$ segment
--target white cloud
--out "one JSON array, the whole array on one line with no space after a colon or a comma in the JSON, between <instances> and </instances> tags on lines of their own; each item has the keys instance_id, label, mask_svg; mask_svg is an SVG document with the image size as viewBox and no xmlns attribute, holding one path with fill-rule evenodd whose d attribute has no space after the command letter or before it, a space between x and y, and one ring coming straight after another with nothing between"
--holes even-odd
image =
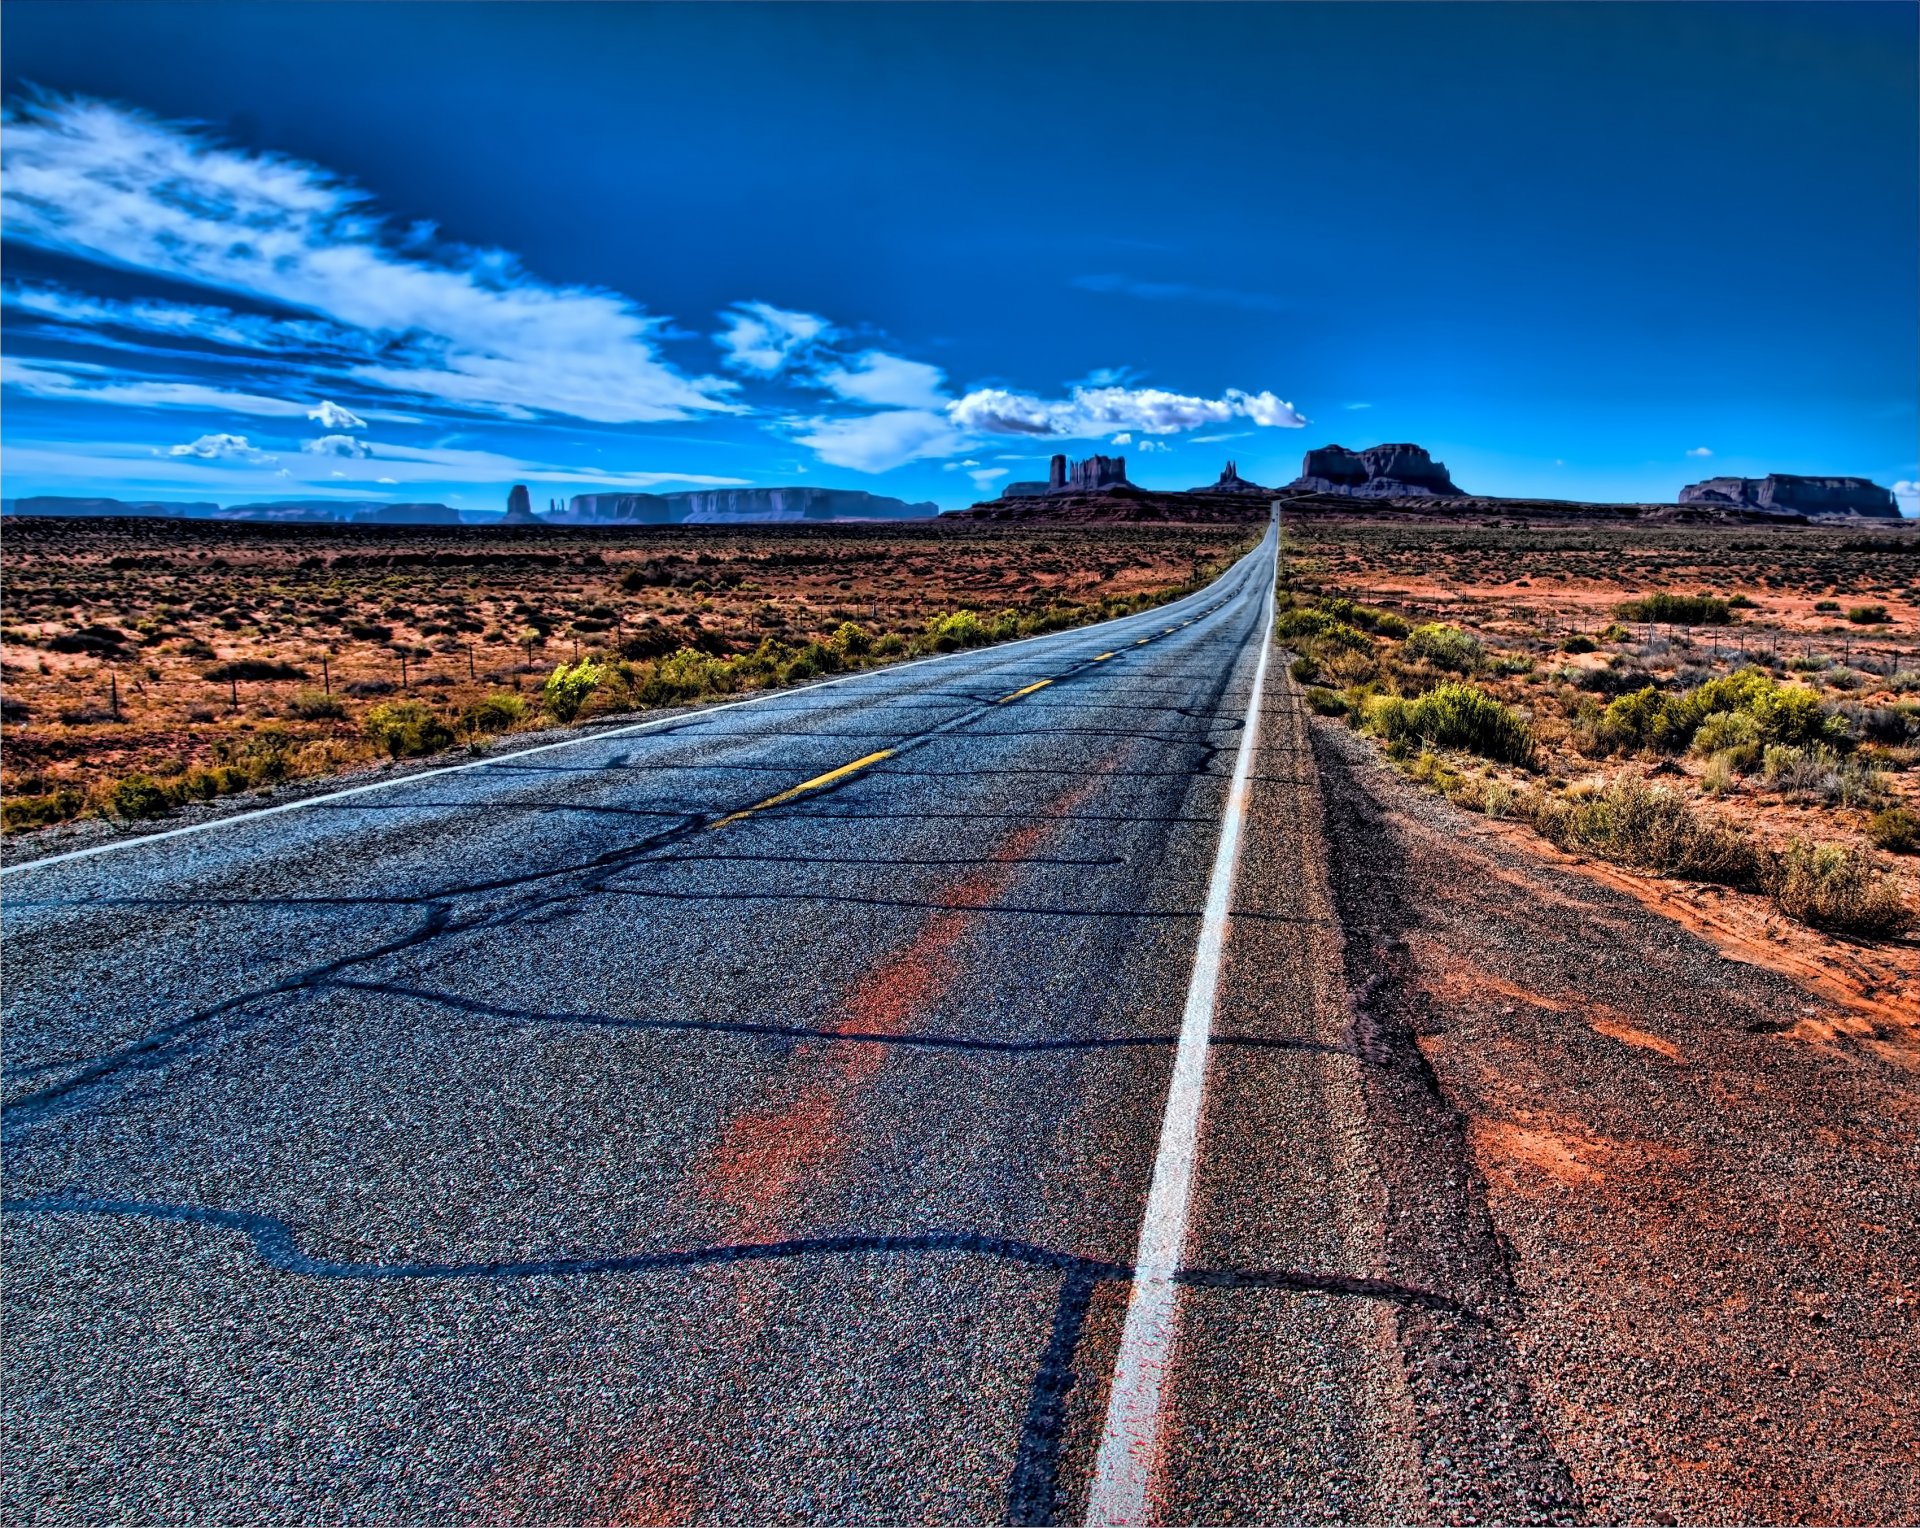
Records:
<instances>
[{"instance_id":1,"label":"white cloud","mask_svg":"<svg viewBox=\"0 0 1920 1528\"><path fill-rule=\"evenodd\" d=\"M301 450L307 454L359 458L364 458L372 453L368 443L347 434L329 434L302 442Z\"/></svg>"},{"instance_id":2,"label":"white cloud","mask_svg":"<svg viewBox=\"0 0 1920 1528\"><path fill-rule=\"evenodd\" d=\"M382 476L375 479L376 483L383 485L393 485L398 481L394 478L386 476Z\"/></svg>"},{"instance_id":3,"label":"white cloud","mask_svg":"<svg viewBox=\"0 0 1920 1528\"><path fill-rule=\"evenodd\" d=\"M952 455L964 449L967 441L942 414L926 410L891 410L870 415L845 419L814 419L801 422L804 432L794 438L831 465L869 473L882 472L914 460Z\"/></svg>"},{"instance_id":4,"label":"white cloud","mask_svg":"<svg viewBox=\"0 0 1920 1528\"><path fill-rule=\"evenodd\" d=\"M1369 402L1351 402L1344 405L1344 408L1350 411L1366 410L1374 406Z\"/></svg>"},{"instance_id":5,"label":"white cloud","mask_svg":"<svg viewBox=\"0 0 1920 1528\"><path fill-rule=\"evenodd\" d=\"M1911 516L1920 516L1920 482L1901 480L1891 484L1891 490L1903 515Z\"/></svg>"},{"instance_id":6,"label":"white cloud","mask_svg":"<svg viewBox=\"0 0 1920 1528\"><path fill-rule=\"evenodd\" d=\"M1118 445L1127 445L1132 443L1133 437L1130 432L1122 432L1112 437L1111 444Z\"/></svg>"},{"instance_id":7,"label":"white cloud","mask_svg":"<svg viewBox=\"0 0 1920 1528\"><path fill-rule=\"evenodd\" d=\"M944 393L945 374L940 368L869 349L842 365L820 371L815 379L819 385L847 400L881 406L937 410L950 401Z\"/></svg>"},{"instance_id":8,"label":"white cloud","mask_svg":"<svg viewBox=\"0 0 1920 1528\"><path fill-rule=\"evenodd\" d=\"M1701 447L1691 448L1686 451L1685 455L1691 458L1703 458L1710 457L1715 453L1709 448L1702 446Z\"/></svg>"},{"instance_id":9,"label":"white cloud","mask_svg":"<svg viewBox=\"0 0 1920 1528\"><path fill-rule=\"evenodd\" d=\"M781 309L758 300L738 303L721 315L727 327L712 337L725 354L723 364L730 369L758 376L775 376L804 355L812 345L829 337L834 332L826 320L816 315Z\"/></svg>"},{"instance_id":10,"label":"white cloud","mask_svg":"<svg viewBox=\"0 0 1920 1528\"><path fill-rule=\"evenodd\" d=\"M1256 432L1243 430L1208 434L1193 437L1193 443L1221 443L1250 436Z\"/></svg>"},{"instance_id":11,"label":"white cloud","mask_svg":"<svg viewBox=\"0 0 1920 1528\"><path fill-rule=\"evenodd\" d=\"M1142 454L1157 452L1170 452L1173 448L1164 442L1151 439L1144 439L1138 443L1137 451Z\"/></svg>"},{"instance_id":12,"label":"white cloud","mask_svg":"<svg viewBox=\"0 0 1920 1528\"><path fill-rule=\"evenodd\" d=\"M147 407L187 407L268 417L299 417L305 413L308 405L267 396L235 392L202 384L168 381L104 382L95 379L105 369L67 361L60 368L0 357L0 383L34 395L73 401Z\"/></svg>"},{"instance_id":13,"label":"white cloud","mask_svg":"<svg viewBox=\"0 0 1920 1528\"><path fill-rule=\"evenodd\" d=\"M741 408L724 395L735 385L713 377L687 377L659 356L655 337L662 324L618 292L542 283L503 250L450 249L431 255L401 246L366 194L313 163L227 148L202 132L104 102L78 98L38 100L5 111L4 212L8 237L65 255L236 294L325 319L383 354L347 371L365 383L513 416L553 413L609 423L667 420Z\"/></svg>"},{"instance_id":14,"label":"white cloud","mask_svg":"<svg viewBox=\"0 0 1920 1528\"><path fill-rule=\"evenodd\" d=\"M969 472L968 476L982 489L989 487L998 479L1007 475L1009 470L1004 468L980 469Z\"/></svg>"},{"instance_id":15,"label":"white cloud","mask_svg":"<svg viewBox=\"0 0 1920 1528\"><path fill-rule=\"evenodd\" d=\"M307 418L329 430L357 429L366 427L366 421L345 408L328 400L323 400L306 414Z\"/></svg>"},{"instance_id":16,"label":"white cloud","mask_svg":"<svg viewBox=\"0 0 1920 1528\"><path fill-rule=\"evenodd\" d=\"M253 447L247 437L228 433L215 433L201 435L194 442L168 447L166 455L173 457L191 457L206 460L234 460L259 465L278 461L277 457Z\"/></svg>"},{"instance_id":17,"label":"white cloud","mask_svg":"<svg viewBox=\"0 0 1920 1528\"><path fill-rule=\"evenodd\" d=\"M990 434L1012 434L1054 439L1078 439L1108 436L1125 429L1154 435L1176 433L1244 418L1263 426L1298 427L1308 422L1293 407L1270 392L1251 394L1230 388L1221 399L1211 399L1148 388L1074 386L1065 400L1049 400L996 388L973 390L948 408L949 417L963 429Z\"/></svg>"}]
</instances>

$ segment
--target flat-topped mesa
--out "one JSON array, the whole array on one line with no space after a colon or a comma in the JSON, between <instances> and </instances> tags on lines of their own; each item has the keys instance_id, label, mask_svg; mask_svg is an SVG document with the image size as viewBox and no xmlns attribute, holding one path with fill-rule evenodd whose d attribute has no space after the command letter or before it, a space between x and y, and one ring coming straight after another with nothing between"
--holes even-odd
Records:
<instances>
[{"instance_id":1,"label":"flat-topped mesa","mask_svg":"<svg viewBox=\"0 0 1920 1528\"><path fill-rule=\"evenodd\" d=\"M1443 463L1434 462L1425 449L1410 443L1390 443L1355 452L1334 444L1306 452L1301 475L1288 487L1298 490L1368 497L1462 497L1465 493L1452 482Z\"/></svg>"},{"instance_id":2,"label":"flat-topped mesa","mask_svg":"<svg viewBox=\"0 0 1920 1528\"><path fill-rule=\"evenodd\" d=\"M1037 497L1052 494L1092 494L1133 487L1126 477L1126 457L1093 456L1083 461L1070 463L1065 454L1055 454L1050 461L1050 476L1046 484L1035 481L1008 484L1001 492L1001 498Z\"/></svg>"},{"instance_id":3,"label":"flat-topped mesa","mask_svg":"<svg viewBox=\"0 0 1920 1528\"><path fill-rule=\"evenodd\" d=\"M1195 488L1189 491L1199 493L1229 493L1255 495L1270 493L1270 490L1243 478L1238 474L1236 462L1229 460L1217 481L1213 484Z\"/></svg>"},{"instance_id":4,"label":"flat-topped mesa","mask_svg":"<svg viewBox=\"0 0 1920 1528\"><path fill-rule=\"evenodd\" d=\"M1684 487L1678 496L1680 504L1727 505L1785 514L1899 518L1899 508L1890 490L1861 477L1825 477L1772 474L1760 479L1729 477L1713 478Z\"/></svg>"}]
</instances>

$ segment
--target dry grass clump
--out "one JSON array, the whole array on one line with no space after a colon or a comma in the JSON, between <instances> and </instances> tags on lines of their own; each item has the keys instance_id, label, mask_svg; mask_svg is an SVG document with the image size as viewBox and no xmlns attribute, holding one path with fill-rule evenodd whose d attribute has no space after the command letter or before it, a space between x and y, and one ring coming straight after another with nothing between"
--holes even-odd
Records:
<instances>
[{"instance_id":1,"label":"dry grass clump","mask_svg":"<svg viewBox=\"0 0 1920 1528\"><path fill-rule=\"evenodd\" d=\"M1533 798L1527 814L1537 830L1560 847L1664 875L1738 886L1752 886L1758 879L1759 857L1748 835L1703 816L1679 792L1625 778L1594 792L1568 800Z\"/></svg>"},{"instance_id":2,"label":"dry grass clump","mask_svg":"<svg viewBox=\"0 0 1920 1528\"><path fill-rule=\"evenodd\" d=\"M1914 924L1914 915L1906 905L1896 882L1865 851L1838 845L1815 846L1797 839L1768 861L1764 870L1767 891L1784 913L1798 921L1836 933L1869 938L1887 937L1902 932Z\"/></svg>"}]
</instances>

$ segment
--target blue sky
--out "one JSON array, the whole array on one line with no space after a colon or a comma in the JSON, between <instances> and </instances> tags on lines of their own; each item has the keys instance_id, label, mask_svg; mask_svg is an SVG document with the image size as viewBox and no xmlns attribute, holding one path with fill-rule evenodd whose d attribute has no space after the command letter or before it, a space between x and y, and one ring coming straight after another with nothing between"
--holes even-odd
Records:
<instances>
[{"instance_id":1,"label":"blue sky","mask_svg":"<svg viewBox=\"0 0 1920 1528\"><path fill-rule=\"evenodd\" d=\"M545 499L595 488L820 483L960 505L1043 471L1050 452L1124 451L1136 482L1174 488L1210 481L1229 455L1256 481L1285 482L1308 446L1424 443L1470 492L1661 500L1703 475L1788 471L1920 480L1920 30L1913 5L750 6L7 3L5 10L4 490L237 500L342 495L498 508L515 480Z\"/></svg>"}]
</instances>

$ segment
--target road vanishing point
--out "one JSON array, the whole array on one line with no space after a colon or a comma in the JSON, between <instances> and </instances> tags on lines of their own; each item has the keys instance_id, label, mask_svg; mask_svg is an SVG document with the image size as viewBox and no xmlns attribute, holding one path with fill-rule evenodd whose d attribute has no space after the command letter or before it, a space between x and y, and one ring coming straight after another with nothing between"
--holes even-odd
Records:
<instances>
[{"instance_id":1,"label":"road vanishing point","mask_svg":"<svg viewBox=\"0 0 1920 1528\"><path fill-rule=\"evenodd\" d=\"M1353 1052L1299 700L1268 650L1278 537L1179 603L1099 626L860 674L10 867L5 875L6 1493L14 1520L1173 1521L1398 1515L1410 1469L1389 1351L1396 1313L1450 1302L1373 1277L1376 1212L1358 1162Z\"/></svg>"}]
</instances>

